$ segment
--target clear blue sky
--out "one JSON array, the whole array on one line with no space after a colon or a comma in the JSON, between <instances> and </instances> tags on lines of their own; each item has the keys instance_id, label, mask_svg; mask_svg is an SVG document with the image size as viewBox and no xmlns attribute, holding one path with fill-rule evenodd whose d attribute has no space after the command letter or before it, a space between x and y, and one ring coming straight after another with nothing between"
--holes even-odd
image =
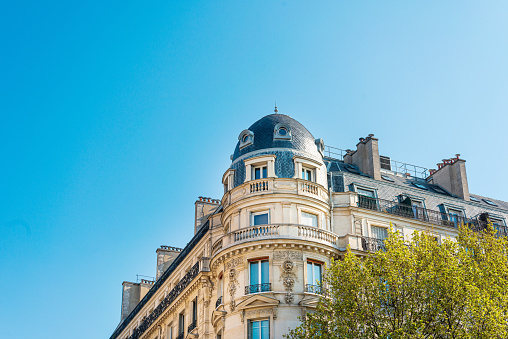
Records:
<instances>
[{"instance_id":1,"label":"clear blue sky","mask_svg":"<svg viewBox=\"0 0 508 339\"><path fill-rule=\"evenodd\" d=\"M155 275L155 249L162 244L183 247L193 234L194 200L201 195L221 198L221 176L227 168L239 133L262 116L272 113L275 99L281 112L293 116L329 145L353 149L359 138L373 132L379 139L381 153L394 159L432 168L442 159L460 153L466 161L471 193L508 200L506 173L508 165L506 130L508 121L508 1L174 1L3 1L0 13L0 151L0 324L2 338L108 338L120 320L121 281L136 279L136 274Z\"/></svg>"}]
</instances>

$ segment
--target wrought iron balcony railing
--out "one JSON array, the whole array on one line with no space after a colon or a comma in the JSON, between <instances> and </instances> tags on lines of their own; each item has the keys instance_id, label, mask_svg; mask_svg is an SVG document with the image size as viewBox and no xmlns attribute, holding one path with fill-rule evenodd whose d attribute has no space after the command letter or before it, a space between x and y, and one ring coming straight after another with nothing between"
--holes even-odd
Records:
<instances>
[{"instance_id":1,"label":"wrought iron balcony railing","mask_svg":"<svg viewBox=\"0 0 508 339\"><path fill-rule=\"evenodd\" d=\"M257 284L245 286L245 294L249 294L262 292L266 292L271 291L271 283L264 283L262 284Z\"/></svg>"},{"instance_id":2,"label":"wrought iron balcony railing","mask_svg":"<svg viewBox=\"0 0 508 339\"><path fill-rule=\"evenodd\" d=\"M362 246L363 250L368 251L375 252L379 250L383 250L383 252L386 248L385 247L384 240L382 239L373 238L369 237L362 237Z\"/></svg>"},{"instance_id":3,"label":"wrought iron balcony railing","mask_svg":"<svg viewBox=\"0 0 508 339\"><path fill-rule=\"evenodd\" d=\"M325 294L322 292L324 292L321 286L317 285L310 284L306 284L305 287L305 292L309 293L320 294Z\"/></svg>"},{"instance_id":4,"label":"wrought iron balcony railing","mask_svg":"<svg viewBox=\"0 0 508 339\"><path fill-rule=\"evenodd\" d=\"M183 332L179 334L176 338L177 339L183 339L184 337L184 333Z\"/></svg>"},{"instance_id":5,"label":"wrought iron balcony railing","mask_svg":"<svg viewBox=\"0 0 508 339\"><path fill-rule=\"evenodd\" d=\"M189 334L192 330L196 328L197 322L195 319L188 327L188 332Z\"/></svg>"},{"instance_id":6,"label":"wrought iron balcony railing","mask_svg":"<svg viewBox=\"0 0 508 339\"><path fill-rule=\"evenodd\" d=\"M358 207L371 210L417 220L430 223L437 225L441 225L454 228L463 223L466 224L476 224L478 220L463 217L458 215L444 213L415 206L411 206L400 202L396 202L359 195L358 198Z\"/></svg>"},{"instance_id":7,"label":"wrought iron balcony railing","mask_svg":"<svg viewBox=\"0 0 508 339\"><path fill-rule=\"evenodd\" d=\"M223 304L223 298L222 296L218 298L216 302L216 308L217 308L221 305Z\"/></svg>"}]
</instances>

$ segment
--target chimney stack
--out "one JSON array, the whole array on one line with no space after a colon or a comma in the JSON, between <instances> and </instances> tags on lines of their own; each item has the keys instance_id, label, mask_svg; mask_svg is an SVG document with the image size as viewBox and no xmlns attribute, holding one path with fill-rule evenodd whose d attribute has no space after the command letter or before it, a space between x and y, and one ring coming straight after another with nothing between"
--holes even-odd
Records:
<instances>
[{"instance_id":1,"label":"chimney stack","mask_svg":"<svg viewBox=\"0 0 508 339\"><path fill-rule=\"evenodd\" d=\"M456 154L454 158L447 159L443 159L442 162L437 164L438 170L430 170L430 174L427 180L428 182L434 184L441 186L453 194L465 200L469 200L469 194L467 178L465 164L465 160L460 159L460 154Z\"/></svg>"},{"instance_id":2,"label":"chimney stack","mask_svg":"<svg viewBox=\"0 0 508 339\"><path fill-rule=\"evenodd\" d=\"M200 196L195 203L195 235L197 232L206 221L206 217L212 213L218 208L220 204L220 200L207 197Z\"/></svg>"},{"instance_id":3,"label":"chimney stack","mask_svg":"<svg viewBox=\"0 0 508 339\"><path fill-rule=\"evenodd\" d=\"M378 146L378 139L374 138L374 134L370 134L365 138L359 138L356 151L347 150L346 154L344 157L344 163L349 164L353 164L357 165L361 172L367 174L376 180L381 180L380 163L379 151Z\"/></svg>"},{"instance_id":4,"label":"chimney stack","mask_svg":"<svg viewBox=\"0 0 508 339\"><path fill-rule=\"evenodd\" d=\"M142 299L150 289L153 285L153 281L150 281L142 279L140 283L136 283L124 281L122 285L123 286L122 297L121 322L125 319Z\"/></svg>"},{"instance_id":5,"label":"chimney stack","mask_svg":"<svg viewBox=\"0 0 508 339\"><path fill-rule=\"evenodd\" d=\"M157 281L160 277L173 262L183 249L174 247L162 245L161 247L156 250L157 256L157 264L156 279Z\"/></svg>"}]
</instances>

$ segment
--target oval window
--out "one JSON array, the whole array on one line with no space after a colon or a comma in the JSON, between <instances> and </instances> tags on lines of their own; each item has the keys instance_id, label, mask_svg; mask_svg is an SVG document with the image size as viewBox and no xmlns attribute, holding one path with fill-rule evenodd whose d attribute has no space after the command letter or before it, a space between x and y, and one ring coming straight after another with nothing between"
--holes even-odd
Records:
<instances>
[{"instance_id":1,"label":"oval window","mask_svg":"<svg viewBox=\"0 0 508 339\"><path fill-rule=\"evenodd\" d=\"M279 132L279 134L283 136L287 135L287 130L284 128L280 128L278 132Z\"/></svg>"},{"instance_id":2,"label":"oval window","mask_svg":"<svg viewBox=\"0 0 508 339\"><path fill-rule=\"evenodd\" d=\"M249 135L247 134L245 134L242 139L242 142L246 142L248 139Z\"/></svg>"}]
</instances>

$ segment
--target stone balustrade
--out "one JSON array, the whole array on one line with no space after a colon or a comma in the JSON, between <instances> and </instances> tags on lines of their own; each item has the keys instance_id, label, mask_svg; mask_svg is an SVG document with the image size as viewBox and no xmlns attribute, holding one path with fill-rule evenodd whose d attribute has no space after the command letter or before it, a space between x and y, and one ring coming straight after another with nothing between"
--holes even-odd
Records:
<instances>
[{"instance_id":1,"label":"stone balustrade","mask_svg":"<svg viewBox=\"0 0 508 339\"><path fill-rule=\"evenodd\" d=\"M212 247L212 256L218 253L223 249L242 243L259 240L284 239L298 239L317 242L323 244L331 246L338 249L339 236L331 232L314 227L295 224L269 224L267 225L254 226L240 229L227 234L215 241Z\"/></svg>"},{"instance_id":2,"label":"stone balustrade","mask_svg":"<svg viewBox=\"0 0 508 339\"><path fill-rule=\"evenodd\" d=\"M266 178L249 181L230 190L222 197L222 205L226 207L242 199L252 196L264 194L276 193L299 194L319 199L328 203L329 193L327 189L319 184L307 180L295 178Z\"/></svg>"}]
</instances>

